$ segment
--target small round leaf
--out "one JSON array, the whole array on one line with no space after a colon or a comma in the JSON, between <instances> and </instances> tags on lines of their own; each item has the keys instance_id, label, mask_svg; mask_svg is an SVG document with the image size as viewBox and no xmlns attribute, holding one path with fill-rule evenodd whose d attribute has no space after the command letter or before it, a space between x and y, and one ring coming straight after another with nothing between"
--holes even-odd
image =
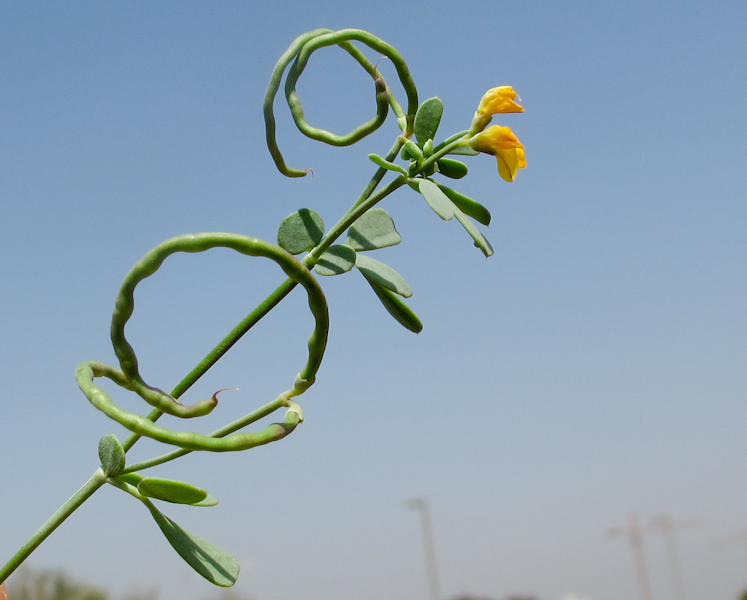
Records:
<instances>
[{"instance_id":1,"label":"small round leaf","mask_svg":"<svg viewBox=\"0 0 747 600\"><path fill-rule=\"evenodd\" d=\"M399 244L402 239L395 227L392 217L382 208L374 207L358 218L348 231L347 240L347 245L359 251L373 250Z\"/></svg>"},{"instance_id":2,"label":"small round leaf","mask_svg":"<svg viewBox=\"0 0 747 600\"><path fill-rule=\"evenodd\" d=\"M293 213L281 222L278 232L278 245L293 255L299 254L310 250L320 242L324 234L324 223L320 215L312 210L303 208Z\"/></svg>"},{"instance_id":3,"label":"small round leaf","mask_svg":"<svg viewBox=\"0 0 747 600\"><path fill-rule=\"evenodd\" d=\"M317 274L323 276L329 276L338 275L350 271L355 264L356 260L356 253L354 249L346 245L341 244L331 246L327 251L322 254L314 269Z\"/></svg>"},{"instance_id":4,"label":"small round leaf","mask_svg":"<svg viewBox=\"0 0 747 600\"><path fill-rule=\"evenodd\" d=\"M121 474L125 467L126 458L124 449L115 434L106 434L101 439L99 443L98 450L99 456L103 470L107 476L116 476Z\"/></svg>"}]
</instances>

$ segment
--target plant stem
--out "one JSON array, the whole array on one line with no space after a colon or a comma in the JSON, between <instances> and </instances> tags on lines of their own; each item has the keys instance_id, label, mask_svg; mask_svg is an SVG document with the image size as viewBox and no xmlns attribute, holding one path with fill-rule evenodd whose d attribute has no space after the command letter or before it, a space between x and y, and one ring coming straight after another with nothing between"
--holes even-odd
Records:
<instances>
[{"instance_id":1,"label":"plant stem","mask_svg":"<svg viewBox=\"0 0 747 600\"><path fill-rule=\"evenodd\" d=\"M245 334L291 292L297 284L289 277L234 328L172 391L171 396L177 399L196 382ZM89 480L61 507L56 511L0 571L0 584L4 581L55 529L108 480L100 467ZM406 178L401 176L391 182L377 193L373 193L387 171L379 168L351 208L329 231L320 242L303 260L303 264L310 269L329 246L367 210L406 183ZM215 437L223 437L276 410L276 400L211 434ZM133 465L127 471L138 470L163 463L188 453L188 450L177 450L168 454ZM390 161L395 159L404 142L397 140L386 157ZM122 444L126 452L142 437L133 433ZM154 422L164 413L155 408L147 417Z\"/></svg>"},{"instance_id":2,"label":"plant stem","mask_svg":"<svg viewBox=\"0 0 747 600\"><path fill-rule=\"evenodd\" d=\"M209 436L219 438L224 437L270 414L276 410L286 405L284 398L278 398L264 406L211 433ZM192 450L180 448L169 453L131 465L125 468L124 473L128 473L145 469L168 462L174 459L192 452Z\"/></svg>"},{"instance_id":3,"label":"plant stem","mask_svg":"<svg viewBox=\"0 0 747 600\"><path fill-rule=\"evenodd\" d=\"M28 541L8 562L0 571L0 583L5 581L10 574L66 519L96 491L106 482L106 477L102 469L98 468L93 475L65 504L60 507Z\"/></svg>"},{"instance_id":4,"label":"plant stem","mask_svg":"<svg viewBox=\"0 0 747 600\"><path fill-rule=\"evenodd\" d=\"M290 293L297 284L292 279L288 278L245 318L172 390L171 397L178 398L184 393L197 381L245 334L262 318ZM362 213L404 184L404 180L398 183L398 179L392 182L371 200L373 192L388 171L379 168L346 215L342 217L321 241L303 261L308 268L312 267L323 253ZM386 160L393 161L404 143L398 139L387 155ZM132 433L122 444L126 452L140 439L140 435ZM156 409L147 417L154 422L162 415L162 411Z\"/></svg>"}]
</instances>

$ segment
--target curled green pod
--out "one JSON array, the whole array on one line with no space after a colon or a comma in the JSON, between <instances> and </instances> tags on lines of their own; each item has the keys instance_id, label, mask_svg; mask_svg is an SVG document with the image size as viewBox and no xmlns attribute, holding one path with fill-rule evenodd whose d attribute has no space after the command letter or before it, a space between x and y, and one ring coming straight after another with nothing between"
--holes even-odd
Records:
<instances>
[{"instance_id":1,"label":"curled green pod","mask_svg":"<svg viewBox=\"0 0 747 600\"><path fill-rule=\"evenodd\" d=\"M185 449L218 452L239 451L265 444L281 439L291 433L302 420L302 413L297 404L288 398L283 402L288 408L283 423L272 423L260 432L240 432L219 438L193 432L169 430L140 415L123 410L114 403L109 395L93 382L97 377L106 377L121 385L126 379L124 373L108 365L93 361L80 363L76 371L76 380L80 388L92 404L111 418L115 420L134 433Z\"/></svg>"},{"instance_id":2,"label":"curled green pod","mask_svg":"<svg viewBox=\"0 0 747 600\"><path fill-rule=\"evenodd\" d=\"M302 285L307 292L311 311L315 319L315 328L309 340L309 353L307 363L298 378L304 384L294 383L294 389L300 389L300 385L312 385L326 346L329 323L327 304L320 286L308 269L289 253L278 246L256 238L231 233L213 232L184 235L166 240L147 253L126 275L115 303L111 326L111 338L125 381L114 379L122 386L133 390L148 403L166 413L183 418L201 416L210 412L217 404L217 397L199 401L191 406L186 406L165 392L144 382L139 372L137 356L125 336L125 326L134 311L134 291L139 282L155 273L167 257L177 252L200 252L217 247L231 248L245 255L264 257L274 260L292 280Z\"/></svg>"},{"instance_id":3,"label":"curled green pod","mask_svg":"<svg viewBox=\"0 0 747 600\"><path fill-rule=\"evenodd\" d=\"M385 122L389 108L389 101L386 83L380 76L375 77L376 114L372 119L356 128L348 134L338 135L324 129L313 127L306 121L301 103L295 88L298 78L302 72L296 61L293 66L286 81L286 98L296 125L301 132L309 138L335 146L346 146L354 144L378 129Z\"/></svg>"},{"instance_id":4,"label":"curled green pod","mask_svg":"<svg viewBox=\"0 0 747 600\"><path fill-rule=\"evenodd\" d=\"M397 120L406 136L412 135L415 115L418 107L417 91L407 66L399 53L391 46L379 38L363 30L349 29L334 31L327 29L317 29L298 37L281 57L273 71L264 101L264 111L267 145L279 171L289 177L301 177L309 173L309 169L295 169L287 166L277 144L274 111L274 103L284 72L288 69L285 87L286 99L297 127L305 135L313 139L337 146L350 145L365 137L380 127L386 118L389 108L395 113ZM339 135L309 125L305 118L301 103L296 92L296 85L312 53L318 49L336 45L350 54L374 79L376 90L376 114L374 118L347 134ZM359 42L390 59L394 65L408 98L407 111L403 110L383 77L379 74L375 65L354 45L353 41Z\"/></svg>"}]
</instances>

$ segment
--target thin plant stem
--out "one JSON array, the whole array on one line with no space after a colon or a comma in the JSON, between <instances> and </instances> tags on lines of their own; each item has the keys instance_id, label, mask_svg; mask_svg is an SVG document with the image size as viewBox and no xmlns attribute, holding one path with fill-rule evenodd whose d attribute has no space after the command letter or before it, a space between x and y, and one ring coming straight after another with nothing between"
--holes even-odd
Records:
<instances>
[{"instance_id":1,"label":"thin plant stem","mask_svg":"<svg viewBox=\"0 0 747 600\"><path fill-rule=\"evenodd\" d=\"M7 578L49 535L106 482L106 477L102 469L98 468L93 475L67 502L60 507L6 564L0 571L0 582L4 582Z\"/></svg>"},{"instance_id":2,"label":"thin plant stem","mask_svg":"<svg viewBox=\"0 0 747 600\"><path fill-rule=\"evenodd\" d=\"M260 304L250 313L183 379L176 385L171 395L177 399L203 376L212 366L262 318L290 293L297 284L289 278L282 283ZM342 233L354 223L362 214L407 182L406 178L401 176L393 180L378 192L374 192L386 173L385 169L379 168L369 182L351 208L329 231L320 242L302 261L310 269ZM82 488L56 511L0 571L1 584L46 538L108 480L100 467ZM213 433L211 437L222 437L239 429L276 410L276 400ZM182 449L130 466L125 472L131 472L164 463L191 452ZM122 444L125 451L131 449L141 436L133 432ZM404 142L398 139L386 157L389 162L395 159ZM155 422L164 413L156 408L148 415L148 419Z\"/></svg>"},{"instance_id":3,"label":"thin plant stem","mask_svg":"<svg viewBox=\"0 0 747 600\"><path fill-rule=\"evenodd\" d=\"M285 397L280 397L256 410L217 430L210 434L210 437L220 438L239 430L248 425L270 414L276 410L286 405ZM124 473L128 473L145 469L168 462L192 452L192 450L186 449L179 449L163 455L137 463L135 463L125 468Z\"/></svg>"}]
</instances>

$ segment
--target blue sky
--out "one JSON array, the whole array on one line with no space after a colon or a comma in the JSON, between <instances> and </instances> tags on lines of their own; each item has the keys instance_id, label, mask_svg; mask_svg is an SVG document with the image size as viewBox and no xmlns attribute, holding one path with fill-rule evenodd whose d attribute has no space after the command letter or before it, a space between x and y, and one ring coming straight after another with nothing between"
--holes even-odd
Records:
<instances>
[{"instance_id":1,"label":"blue sky","mask_svg":"<svg viewBox=\"0 0 747 600\"><path fill-rule=\"evenodd\" d=\"M745 451L747 205L743 172L747 161L746 5L740 2L433 2L424 7L399 3L162 3L31 2L0 5L0 356L3 367L3 478L1 554L8 557L95 470L98 438L121 428L93 409L76 388L73 368L83 360L115 361L107 334L114 298L124 274L152 245L178 234L219 229L274 240L279 221L299 207L314 208L330 226L345 211L374 171L368 152L386 153L398 131L394 120L352 149L327 148L301 137L279 103L279 140L290 165L314 168L315 177L290 181L276 172L265 147L261 103L274 62L297 35L318 27L367 29L394 45L408 62L422 100L437 95L445 102L442 135L466 129L482 92L497 85L513 85L527 111L495 120L511 127L526 147L528 166L511 185L499 179L492 157L474 157L459 189L488 205L494 218L486 234L497 252L486 261L456 224L441 222L413 191L401 190L385 202L404 241L378 255L404 275L415 291L410 303L426 326L417 337L396 325L357 274L323 280L333 318L329 348L316 385L302 398L307 420L288 440L236 455L192 456L157 471L202 485L222 500L216 509L166 509L181 525L235 553L245 566L238 588L258 600L425 599L427 594L418 520L401 502L420 495L431 501L443 596L468 593L500 599L516 591L556 600L571 592L590 600L630 600L637 592L630 548L605 533L635 513L643 522L660 513L698 523L676 533L688 600L732 599L746 586L747 518ZM138 308L128 328L147 381L168 389L281 280L272 265L219 252L176 258L138 290ZM119 593L159 587L163 598L204 599L214 593L169 550L143 507L113 489L103 489L35 553L31 566L58 566ZM302 366L310 319L300 294L288 298L189 393L196 399L236 385L204 430L275 397ZM342 132L371 117L370 81L337 48L315 54L298 87L310 122ZM644 540L655 598L672 599L663 538L651 532ZM160 452L156 443L134 449L134 460ZM117 396L130 410L143 410L138 400Z\"/></svg>"}]
</instances>

